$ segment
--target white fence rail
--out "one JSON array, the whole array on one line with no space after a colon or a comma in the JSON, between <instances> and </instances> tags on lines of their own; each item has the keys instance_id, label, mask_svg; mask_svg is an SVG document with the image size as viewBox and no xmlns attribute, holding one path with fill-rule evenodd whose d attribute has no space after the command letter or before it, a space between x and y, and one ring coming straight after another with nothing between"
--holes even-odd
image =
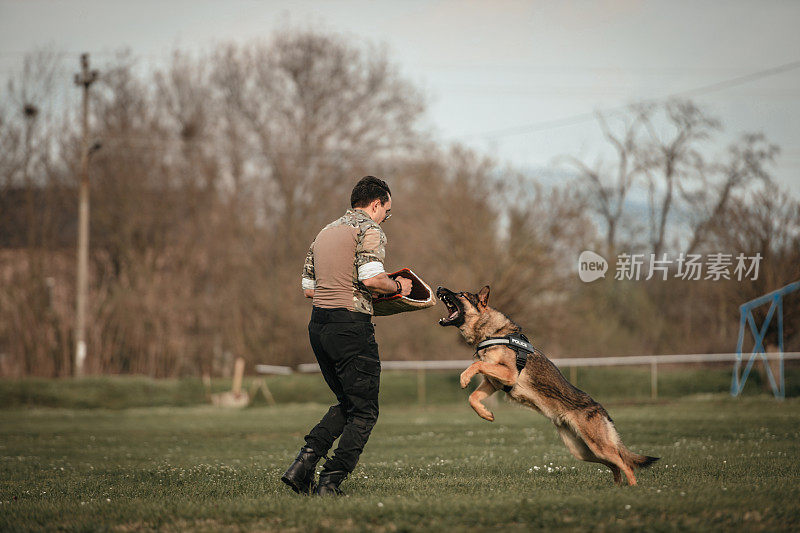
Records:
<instances>
[{"instance_id":1,"label":"white fence rail","mask_svg":"<svg viewBox=\"0 0 800 533\"><path fill-rule=\"evenodd\" d=\"M550 360L560 368L570 368L570 380L575 384L577 376L576 371L577 367L630 366L650 365L651 370L651 397L655 399L658 393L658 364L683 364L721 362L734 363L737 359L737 353L717 353L715 354L680 354L606 357L557 358ZM381 361L382 370L414 370L418 372L418 394L420 402L424 404L425 392L425 370L464 370L474 362L469 360L404 361ZM256 365L256 371L263 374L273 374L288 375L294 372L305 373L321 372L317 363L305 363L297 366L296 370L286 366ZM800 352L787 352L782 354L784 360L800 359ZM761 354L771 360L779 360L780 353ZM749 360L751 353L746 353L741 355L743 361Z\"/></svg>"},{"instance_id":2,"label":"white fence rail","mask_svg":"<svg viewBox=\"0 0 800 533\"><path fill-rule=\"evenodd\" d=\"M552 358L551 360L557 367L619 366L627 366L661 364L678 364L716 362L726 362L735 363L737 353L717 353L715 354L681 354L659 355L602 357L566 358ZM466 369L474 360L464 360L403 361L381 361L382 370L451 370ZM320 372L319 366L315 363L305 363L297 366L296 371L302 373L311 373ZM800 359L800 352L787 352L783 354L784 359ZM767 353L767 357L774 360L778 359L779 353ZM742 354L742 359L749 358L749 354Z\"/></svg>"},{"instance_id":3,"label":"white fence rail","mask_svg":"<svg viewBox=\"0 0 800 533\"><path fill-rule=\"evenodd\" d=\"M285 366L268 365L264 364L258 364L255 368L256 372L263 374L288 375L294 373L294 371L291 367Z\"/></svg>"}]
</instances>

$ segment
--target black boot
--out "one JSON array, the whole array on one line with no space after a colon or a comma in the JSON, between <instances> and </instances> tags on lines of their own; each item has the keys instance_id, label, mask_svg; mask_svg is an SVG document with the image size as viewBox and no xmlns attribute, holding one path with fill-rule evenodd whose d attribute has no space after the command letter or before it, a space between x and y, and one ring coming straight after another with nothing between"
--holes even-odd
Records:
<instances>
[{"instance_id":1,"label":"black boot","mask_svg":"<svg viewBox=\"0 0 800 533\"><path fill-rule=\"evenodd\" d=\"M297 493L304 494L310 494L315 488L314 483L315 469L317 464L322 456L318 456L310 446L304 446L300 451L296 459L283 475L281 480Z\"/></svg>"},{"instance_id":2,"label":"black boot","mask_svg":"<svg viewBox=\"0 0 800 533\"><path fill-rule=\"evenodd\" d=\"M339 488L339 484L347 477L348 473L344 471L330 471L332 472L323 471L320 475L319 481L315 490L314 489L314 494L322 496L331 495L345 495Z\"/></svg>"}]
</instances>

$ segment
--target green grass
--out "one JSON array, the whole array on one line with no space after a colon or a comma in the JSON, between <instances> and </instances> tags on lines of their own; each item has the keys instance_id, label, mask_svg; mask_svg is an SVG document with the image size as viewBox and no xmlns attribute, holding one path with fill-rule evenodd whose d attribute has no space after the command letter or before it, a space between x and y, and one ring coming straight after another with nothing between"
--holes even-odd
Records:
<instances>
[{"instance_id":1,"label":"green grass","mask_svg":"<svg viewBox=\"0 0 800 533\"><path fill-rule=\"evenodd\" d=\"M0 379L0 405L5 407L40 406L48 407L121 409L135 407L207 405L206 392L200 380L195 378L156 380L140 376L102 376L81 379ZM577 386L602 402L613 400L646 400L650 398L650 368L640 367L581 368L577 370ZM731 369L728 365L721 367L660 367L658 375L658 398L678 398L694 394L728 392L731 381ZM289 376L272 376L263 378L278 404L333 401L332 395L319 374L294 374ZM381 403L386 406L417 403L418 377L416 372L383 372L381 383ZM462 395L458 382L459 372L428 372L424 375L426 404L448 404ZM800 366L791 360L786 367L786 397L800 397ZM747 382L744 395L758 395L768 391L765 378L757 365ZM215 379L212 383L212 393L231 389L231 379ZM245 378L244 388L249 389L256 377ZM570 369L564 369L565 375L571 379Z\"/></svg>"},{"instance_id":2,"label":"green grass","mask_svg":"<svg viewBox=\"0 0 800 533\"><path fill-rule=\"evenodd\" d=\"M638 471L639 487L615 487L607 469L571 459L550 423L540 415L503 403L495 407L496 423L481 421L464 402L418 408L412 403L385 407L359 466L344 486L348 497L324 500L293 495L278 479L295 454L307 429L325 412L322 403L223 411L211 407L107 409L7 409L0 413L0 530L182 530L407 531L417 530L526 531L535 528L581 530L594 529L666 531L689 530L797 530L800 524L800 464L797 460L800 431L800 400L777 402L765 396L732 399L721 393L644 405L606 403L624 439L633 450L663 457L651 470Z\"/></svg>"},{"instance_id":3,"label":"green grass","mask_svg":"<svg viewBox=\"0 0 800 533\"><path fill-rule=\"evenodd\" d=\"M134 407L173 406L186 406L207 403L202 383L199 379L174 379L156 380L141 376L93 376L80 379L52 379L30 378L17 380L9 379L0 380L0 405L7 407L34 406L74 408L97 408L118 409Z\"/></svg>"}]
</instances>

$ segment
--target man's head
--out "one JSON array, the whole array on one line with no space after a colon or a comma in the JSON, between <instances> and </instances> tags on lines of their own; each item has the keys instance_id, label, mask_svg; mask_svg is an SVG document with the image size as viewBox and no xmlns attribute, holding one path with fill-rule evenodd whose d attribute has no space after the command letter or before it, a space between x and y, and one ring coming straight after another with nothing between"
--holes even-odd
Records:
<instances>
[{"instance_id":1,"label":"man's head","mask_svg":"<svg viewBox=\"0 0 800 533\"><path fill-rule=\"evenodd\" d=\"M360 180L355 186L351 194L351 207L360 209L366 212L372 220L379 224L383 222L390 216L391 206L391 192L385 181L373 176L366 176Z\"/></svg>"}]
</instances>

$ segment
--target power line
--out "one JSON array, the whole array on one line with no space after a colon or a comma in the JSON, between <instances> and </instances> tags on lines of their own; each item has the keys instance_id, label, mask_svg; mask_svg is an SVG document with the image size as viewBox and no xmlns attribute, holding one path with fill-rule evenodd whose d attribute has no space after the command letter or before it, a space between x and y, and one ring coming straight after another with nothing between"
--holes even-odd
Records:
<instances>
[{"instance_id":1,"label":"power line","mask_svg":"<svg viewBox=\"0 0 800 533\"><path fill-rule=\"evenodd\" d=\"M587 85L579 87L569 86L534 87L516 84L493 85L446 83L439 88L448 95L454 92L470 94L476 94L489 98L494 98L506 96L540 98L544 97L569 98L586 98L591 96L624 97L630 94L630 85ZM767 87L752 86L747 88L748 94L771 100L796 100L798 95L797 87L781 87L777 86Z\"/></svg>"},{"instance_id":2,"label":"power line","mask_svg":"<svg viewBox=\"0 0 800 533\"><path fill-rule=\"evenodd\" d=\"M459 137L463 139L480 137L489 140L493 140L505 137L557 128L580 123L595 119L597 113L608 114L614 114L625 110L629 107L627 104L589 112L582 113L563 118L500 129L482 133L463 135ZM782 65L698 87L670 94L662 98L645 100L645 102L655 102L659 100L703 94L737 86L766 77L772 76L800 68L800 59Z\"/></svg>"},{"instance_id":3,"label":"power line","mask_svg":"<svg viewBox=\"0 0 800 533\"><path fill-rule=\"evenodd\" d=\"M685 96L695 94L703 94L736 86L763 78L787 72L796 69L800 67L800 59L786 64L733 78L726 80L710 84L693 89L680 92L669 95L669 97L674 97Z\"/></svg>"}]
</instances>

